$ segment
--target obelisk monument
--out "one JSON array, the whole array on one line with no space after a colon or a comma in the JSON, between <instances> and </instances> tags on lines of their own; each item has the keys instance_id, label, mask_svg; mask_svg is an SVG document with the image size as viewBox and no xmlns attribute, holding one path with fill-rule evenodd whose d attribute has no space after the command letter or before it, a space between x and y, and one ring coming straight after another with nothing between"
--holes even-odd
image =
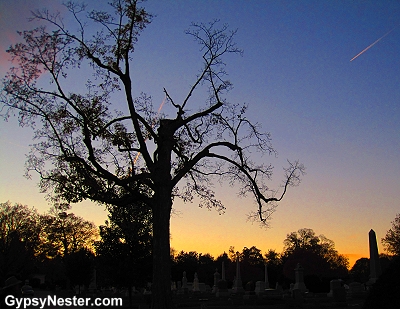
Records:
<instances>
[{"instance_id":1,"label":"obelisk monument","mask_svg":"<svg viewBox=\"0 0 400 309\"><path fill-rule=\"evenodd\" d=\"M378 248L376 238L376 233L371 229L369 233L369 241L370 261L370 276L369 283L373 284L381 274L381 268L379 258Z\"/></svg>"}]
</instances>

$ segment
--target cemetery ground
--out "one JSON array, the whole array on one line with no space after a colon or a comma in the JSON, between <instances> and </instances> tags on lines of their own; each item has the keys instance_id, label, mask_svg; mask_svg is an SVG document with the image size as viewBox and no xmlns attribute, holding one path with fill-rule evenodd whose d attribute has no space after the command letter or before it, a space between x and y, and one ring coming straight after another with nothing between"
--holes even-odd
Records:
<instances>
[{"instance_id":1,"label":"cemetery ground","mask_svg":"<svg viewBox=\"0 0 400 309\"><path fill-rule=\"evenodd\" d=\"M307 293L303 296L297 299L290 295L290 291L285 291L281 297L260 297L254 294L249 293L241 294L232 294L226 297L216 297L212 292L198 293L190 293L183 295L173 294L175 308L189 309L193 308L210 309L227 309L234 308L241 309L260 308L275 309L298 308L304 308L317 309L330 308L334 309L339 308L355 308L353 309L363 308L366 295L355 297L348 296L344 302L339 302L325 293ZM150 309L151 295L135 294L132 297L132 305L129 304L129 297L120 293L114 293L109 291L95 293L76 295L80 297L107 298L121 297L123 301L123 308L142 309ZM60 297L72 297L76 294L71 291L63 291L53 292L43 290L35 292L35 297L45 297L50 294ZM120 308L122 307L102 307L105 308ZM46 308L55 308L48 305ZM97 308L95 306L87 308Z\"/></svg>"}]
</instances>

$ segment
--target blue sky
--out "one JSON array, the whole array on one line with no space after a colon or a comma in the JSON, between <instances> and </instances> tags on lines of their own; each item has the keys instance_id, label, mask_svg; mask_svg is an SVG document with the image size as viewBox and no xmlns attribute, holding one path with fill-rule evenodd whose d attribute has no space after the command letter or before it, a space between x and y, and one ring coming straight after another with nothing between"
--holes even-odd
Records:
<instances>
[{"instance_id":1,"label":"blue sky","mask_svg":"<svg viewBox=\"0 0 400 309\"><path fill-rule=\"evenodd\" d=\"M164 86L177 101L185 96L201 66L201 55L198 50L199 46L184 32L192 22L207 22L217 19L237 30L236 42L244 51L243 56L230 56L226 58L227 70L234 87L227 97L232 102L249 104L249 118L262 124L263 129L271 133L273 145L279 154L277 158L266 156L260 159L273 163L276 173L271 185L277 187L282 179L282 168L288 159L298 159L307 167L307 173L300 186L290 191L273 216L270 229L264 230L246 221L246 214L255 207L250 200L234 198L235 189L227 186L217 187L217 192L227 207L226 213L222 216L193 205L175 204L176 213L171 221L172 246L177 250L209 252L215 255L228 250L231 245L238 249L255 245L264 251L271 248L281 252L286 234L307 226L335 241L337 249L353 258L368 255L368 232L372 227L377 232L378 242L390 227L390 223L400 211L398 195L400 188L400 1L196 1L147 1L144 6L156 17L141 36L137 46L133 66L134 91L152 94L155 107L162 102ZM48 205L35 186L35 177L30 182L23 177L24 154L28 153L31 134L28 128L19 128L15 120L0 123L0 200L25 203L46 212ZM55 7L60 1L16 1L0 0L0 76L4 76L6 68L4 49L16 41L15 31L31 27L24 19L34 7ZM99 224L104 220L105 214L99 207L87 203L73 207L73 211ZM351 62L352 58L393 28L395 29L367 51ZM170 107L164 106L164 112L171 111Z\"/></svg>"}]
</instances>

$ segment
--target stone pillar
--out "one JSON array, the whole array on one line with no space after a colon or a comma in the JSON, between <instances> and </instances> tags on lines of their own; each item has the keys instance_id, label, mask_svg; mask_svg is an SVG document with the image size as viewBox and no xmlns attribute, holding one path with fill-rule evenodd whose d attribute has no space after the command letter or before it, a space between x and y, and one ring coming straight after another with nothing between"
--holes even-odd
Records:
<instances>
[{"instance_id":1,"label":"stone pillar","mask_svg":"<svg viewBox=\"0 0 400 309\"><path fill-rule=\"evenodd\" d=\"M304 268L298 263L295 270L295 277L296 281L294 286L293 289L297 289L301 291L303 293L307 292L307 289L304 283Z\"/></svg>"},{"instance_id":2,"label":"stone pillar","mask_svg":"<svg viewBox=\"0 0 400 309\"><path fill-rule=\"evenodd\" d=\"M234 284L232 289L234 293L244 293L244 291L241 278L240 271L239 253L240 252L237 252L236 263L236 276L234 282Z\"/></svg>"},{"instance_id":3,"label":"stone pillar","mask_svg":"<svg viewBox=\"0 0 400 309\"><path fill-rule=\"evenodd\" d=\"M183 272L182 285L182 289L184 294L186 294L188 292L188 288L186 275L186 271Z\"/></svg>"},{"instance_id":4,"label":"stone pillar","mask_svg":"<svg viewBox=\"0 0 400 309\"><path fill-rule=\"evenodd\" d=\"M217 270L216 268L214 275L214 284L212 289L212 293L214 293L215 294L218 290L218 283L220 279L220 275Z\"/></svg>"},{"instance_id":5,"label":"stone pillar","mask_svg":"<svg viewBox=\"0 0 400 309\"><path fill-rule=\"evenodd\" d=\"M223 260L222 262L222 274L221 278L218 282L217 284L217 288L216 297L223 297L221 298L229 297L229 292L227 287L227 283L225 277L225 265Z\"/></svg>"},{"instance_id":6,"label":"stone pillar","mask_svg":"<svg viewBox=\"0 0 400 309\"><path fill-rule=\"evenodd\" d=\"M370 261L370 278L369 282L372 284L376 282L377 278L381 275L381 269L377 244L375 231L371 229L369 233L369 241Z\"/></svg>"},{"instance_id":7,"label":"stone pillar","mask_svg":"<svg viewBox=\"0 0 400 309\"><path fill-rule=\"evenodd\" d=\"M193 292L200 292L199 281L197 273L197 271L194 275L193 288Z\"/></svg>"}]
</instances>

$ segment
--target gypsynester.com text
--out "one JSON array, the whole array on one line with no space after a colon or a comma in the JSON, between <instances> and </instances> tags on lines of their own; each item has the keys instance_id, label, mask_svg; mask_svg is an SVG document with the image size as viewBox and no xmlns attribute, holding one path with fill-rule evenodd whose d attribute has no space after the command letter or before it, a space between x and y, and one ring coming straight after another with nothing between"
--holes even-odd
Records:
<instances>
[{"instance_id":1,"label":"gypsynester.com text","mask_svg":"<svg viewBox=\"0 0 400 309\"><path fill-rule=\"evenodd\" d=\"M55 295L49 295L46 297L16 297L12 295L5 296L5 305L18 309L37 308L43 309L48 306L57 307L111 307L111 306L115 307L122 306L122 298L101 298L79 297L75 296L71 297L59 297Z\"/></svg>"}]
</instances>

